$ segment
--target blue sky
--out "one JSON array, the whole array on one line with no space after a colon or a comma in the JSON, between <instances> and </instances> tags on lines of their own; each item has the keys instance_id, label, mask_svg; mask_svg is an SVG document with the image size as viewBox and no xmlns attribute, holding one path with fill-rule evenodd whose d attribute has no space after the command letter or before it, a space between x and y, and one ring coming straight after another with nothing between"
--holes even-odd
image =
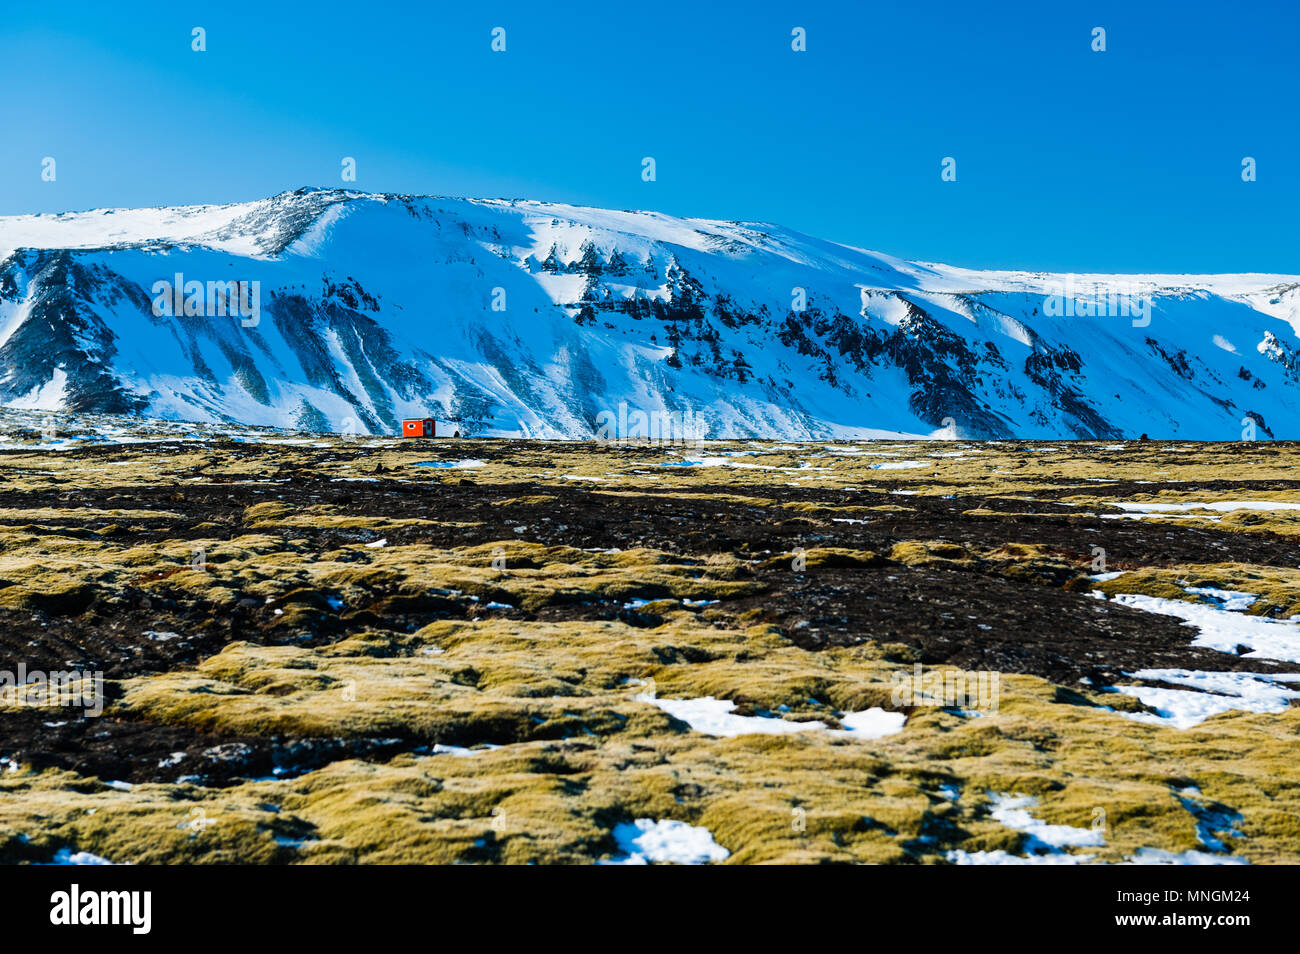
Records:
<instances>
[{"instance_id":1,"label":"blue sky","mask_svg":"<svg viewBox=\"0 0 1300 954\"><path fill-rule=\"evenodd\" d=\"M0 213L249 200L304 185L339 186L341 157L357 159L356 189L533 198L706 217L778 222L825 238L905 256L971 266L1084 271L1300 271L1300 5L1292 3L879 3L875 2L435 3L82 3L9 5L0 34L0 83L6 105L0 163ZM940 181L941 159L957 159L957 182ZM1258 160L1257 182L1240 180L1244 156ZM1089 49L1096 25L1107 29L1107 52ZM807 30L807 52L790 50L795 25ZM506 28L506 53L489 49L495 26ZM194 26L206 29L207 52L190 50ZM656 158L657 182L641 181L644 156ZM41 160L56 158L57 180L41 181Z\"/></svg>"}]
</instances>

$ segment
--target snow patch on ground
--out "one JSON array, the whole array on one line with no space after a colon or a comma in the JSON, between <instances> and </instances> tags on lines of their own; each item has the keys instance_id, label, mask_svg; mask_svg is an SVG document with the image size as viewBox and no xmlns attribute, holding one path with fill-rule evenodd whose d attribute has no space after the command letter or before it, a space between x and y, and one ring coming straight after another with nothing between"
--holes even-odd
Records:
<instances>
[{"instance_id":1,"label":"snow patch on ground","mask_svg":"<svg viewBox=\"0 0 1300 954\"><path fill-rule=\"evenodd\" d=\"M1196 850L1189 850L1179 853L1153 848L1141 848L1124 863L1132 865L1195 865L1199 866L1218 865L1244 865L1248 863L1245 859Z\"/></svg>"},{"instance_id":2,"label":"snow patch on ground","mask_svg":"<svg viewBox=\"0 0 1300 954\"><path fill-rule=\"evenodd\" d=\"M859 738L879 738L895 734L903 729L906 719L905 714L888 710L878 707L874 707L863 711L846 713L840 716L839 720L844 727L844 730L831 730L831 734Z\"/></svg>"},{"instance_id":3,"label":"snow patch on ground","mask_svg":"<svg viewBox=\"0 0 1300 954\"><path fill-rule=\"evenodd\" d=\"M1264 658L1300 663L1300 620L1276 620L1265 617L1243 615L1239 610L1247 607L1254 599L1252 594L1206 588L1199 595L1208 596L1216 602L1209 603L1167 599L1140 594L1116 594L1111 601L1149 612L1176 617L1199 631L1191 645L1254 658ZM1248 647L1248 652L1238 654L1239 646Z\"/></svg>"},{"instance_id":4,"label":"snow patch on ground","mask_svg":"<svg viewBox=\"0 0 1300 954\"><path fill-rule=\"evenodd\" d=\"M613 835L622 853L604 863L614 865L641 865L659 863L697 865L723 861L731 854L727 849L717 844L707 828L693 826L677 820L657 820L642 818L629 823L621 823L614 828Z\"/></svg>"},{"instance_id":5,"label":"snow patch on ground","mask_svg":"<svg viewBox=\"0 0 1300 954\"><path fill-rule=\"evenodd\" d=\"M443 469L467 469L480 467L484 466L486 462L480 459L466 459L454 461L433 461L417 462L415 466Z\"/></svg>"},{"instance_id":6,"label":"snow patch on ground","mask_svg":"<svg viewBox=\"0 0 1300 954\"><path fill-rule=\"evenodd\" d=\"M1062 853L1024 856L1014 855L1002 850L969 852L959 849L948 850L945 857L951 864L972 866L977 865L1077 865L1089 860L1090 856L1071 855Z\"/></svg>"},{"instance_id":7,"label":"snow patch on ground","mask_svg":"<svg viewBox=\"0 0 1300 954\"><path fill-rule=\"evenodd\" d=\"M1274 713L1287 709L1300 692L1288 687L1287 683L1300 683L1300 673L1266 673L1172 669L1148 669L1126 674L1134 679L1188 687L1182 689L1165 686L1125 685L1111 687L1113 691L1136 698L1155 712L1118 713L1136 721L1182 729L1191 728L1213 716L1230 711ZM1212 587L1185 587L1185 591L1200 601L1173 600L1140 594L1116 594L1111 601L1142 610L1178 618L1197 631L1191 645L1244 657L1300 663L1300 619L1277 620L1243 613L1259 599L1255 594Z\"/></svg>"},{"instance_id":8,"label":"snow patch on ground","mask_svg":"<svg viewBox=\"0 0 1300 954\"><path fill-rule=\"evenodd\" d=\"M76 866L89 865L111 865L115 863L87 851L74 851L66 847L58 850L55 854L51 864L56 865L72 865Z\"/></svg>"},{"instance_id":9,"label":"snow patch on ground","mask_svg":"<svg viewBox=\"0 0 1300 954\"><path fill-rule=\"evenodd\" d=\"M1063 849L1069 847L1104 846L1104 835L1101 830L1063 825L1049 824L1034 818L1028 809L1038 806L1038 800L1032 796L1016 795L1001 793L990 793L992 817L1003 825L1026 834L1029 842L1026 847L1035 852Z\"/></svg>"},{"instance_id":10,"label":"snow patch on ground","mask_svg":"<svg viewBox=\"0 0 1300 954\"><path fill-rule=\"evenodd\" d=\"M442 754L460 757L473 757L495 749L500 748L500 746L486 743L474 748L442 744L435 744L429 747L429 753L437 755Z\"/></svg>"},{"instance_id":11,"label":"snow patch on ground","mask_svg":"<svg viewBox=\"0 0 1300 954\"><path fill-rule=\"evenodd\" d=\"M1287 688L1280 683L1300 683L1300 673L1269 674L1242 672L1211 672L1180 669L1145 669L1129 674L1132 678L1188 686L1186 690L1160 687L1122 685L1113 687L1116 692L1136 698L1156 711L1152 713L1119 713L1125 717L1150 724L1171 726L1180 729L1189 729L1215 715L1234 710L1256 713L1277 713L1288 708L1292 699L1300 698L1300 691Z\"/></svg>"},{"instance_id":12,"label":"snow patch on ground","mask_svg":"<svg viewBox=\"0 0 1300 954\"><path fill-rule=\"evenodd\" d=\"M906 720L906 715L876 707L858 712L845 713L838 718L845 729L831 731L823 721L796 722L770 716L744 716L735 714L736 703L712 697L689 699L660 699L648 694L639 694L635 700L650 703L690 726L693 730L714 736L729 737L747 734L785 734L816 730L827 730L831 735L864 739L880 738L900 732Z\"/></svg>"},{"instance_id":13,"label":"snow patch on ground","mask_svg":"<svg viewBox=\"0 0 1300 954\"><path fill-rule=\"evenodd\" d=\"M1188 594L1205 598L1212 601L1222 609L1233 612L1244 612L1258 600L1258 596L1247 592L1226 590L1212 587L1185 587L1184 591Z\"/></svg>"},{"instance_id":14,"label":"snow patch on ground","mask_svg":"<svg viewBox=\"0 0 1300 954\"><path fill-rule=\"evenodd\" d=\"M1093 855L1073 853L1065 849L1081 847L1102 847L1105 843L1104 830L1049 824L1033 817L1029 810L1038 804L1038 800L1031 796L990 792L991 816L1001 824L1026 834L1025 855L1015 855L1003 850L969 852L957 849L947 851L944 858L955 865L1076 865L1091 862ZM1207 851L1190 850L1179 853L1153 848L1141 848L1122 863L1132 865L1217 865L1246 864L1243 859Z\"/></svg>"},{"instance_id":15,"label":"snow patch on ground","mask_svg":"<svg viewBox=\"0 0 1300 954\"><path fill-rule=\"evenodd\" d=\"M1188 501L1175 503L1141 502L1107 502L1111 506L1117 507L1131 513L1139 513L1143 514L1158 513L1186 512L1192 510L1208 510L1220 512L1230 512L1238 510L1270 511L1293 510L1300 510L1300 504L1280 501L1221 501L1207 502Z\"/></svg>"},{"instance_id":16,"label":"snow patch on ground","mask_svg":"<svg viewBox=\"0 0 1300 954\"><path fill-rule=\"evenodd\" d=\"M1038 800L1031 796L1002 793L989 793L991 805L990 814L996 820L1007 827L1025 833L1025 855L1014 855L1002 850L970 852L958 849L950 850L944 855L950 863L960 865L1063 865L1082 864L1092 859L1092 855L1067 852L1066 847L1104 846L1104 835L1102 831L1065 825L1052 825L1034 818L1028 810L1038 804Z\"/></svg>"}]
</instances>

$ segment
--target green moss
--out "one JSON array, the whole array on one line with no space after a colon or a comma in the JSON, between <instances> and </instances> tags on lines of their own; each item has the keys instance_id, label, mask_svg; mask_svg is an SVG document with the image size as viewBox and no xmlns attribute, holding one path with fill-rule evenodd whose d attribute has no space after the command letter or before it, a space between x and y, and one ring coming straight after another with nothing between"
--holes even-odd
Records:
<instances>
[{"instance_id":1,"label":"green moss","mask_svg":"<svg viewBox=\"0 0 1300 954\"><path fill-rule=\"evenodd\" d=\"M1024 851L1024 837L990 816L990 793L1023 793L1039 799L1033 815L1051 824L1105 827L1106 845L1086 851L1112 863L1146 846L1176 851L1198 847L1195 821L1175 793L1189 785L1242 815L1232 850L1255 863L1300 863L1300 773L1294 756L1300 713L1225 713L1184 732L1124 718L1143 709L1137 699L1003 673L996 707L972 717L931 706L909 707L900 733L868 741L821 731L716 738L692 731L647 700L712 697L734 701L739 713L840 726L845 712L894 707L894 681L925 657L902 642L805 652L748 604L765 594L763 567L789 567L795 552L751 562L747 555L633 547L607 554L513 538L464 547L413 542L451 524L370 515L321 500L306 508L269 500L189 527L182 499L164 509L10 508L0 536L0 603L25 612L77 613L87 600L136 594L198 606L219 620L241 602L281 613L192 664L121 680L108 717L262 738L398 739L404 752L383 763L344 759L291 779L237 781L223 789L155 783L120 791L71 772L18 770L0 774L0 861L45 861L62 846L138 863L589 862L615 853L611 829L627 818L672 818L707 827L736 863L939 863L948 849ZM877 491L901 487L934 497L973 495L1018 499L1014 512L983 505L965 513L985 531L999 521L1073 520L1056 506L1063 494L1085 514L1120 500L1105 489L1122 461L1125 479L1176 481L1210 473L1255 484L1293 479L1295 448L1267 457L1233 445L1208 445L1189 456L1133 444L1121 454L1087 441L1032 455L988 444L962 458L933 458L925 474L869 470L872 459L809 448L761 453L763 469L649 467L672 458L661 449L464 441L457 452L488 461L470 476L496 514L552 506L571 476L586 477L601 497L691 499L701 512L744 507L747 519L825 534L837 515L907 514L905 503L875 504ZM372 475L428 493L431 475L413 466L430 451L382 439L318 449L277 448L249 456L183 448L166 460L129 450L112 477L123 488L155 488L194 470L242 501L277 471L330 479ZM1031 585L1091 589L1087 567L1048 546L902 539L887 552L815 545L801 554L807 568L961 570ZM1187 586L1212 586L1260 594L1252 613L1300 614L1300 570L1257 564L1145 566L1099 588L1185 599ZM102 460L35 451L9 458L14 495L102 479ZM510 604L513 616L392 625L392 614L462 613L468 596ZM1227 533L1295 532L1294 516L1230 514L1212 525ZM629 599L647 600L640 623L563 615L587 604L612 616ZM684 612L680 600L747 600L744 612ZM362 546L368 532L414 531L379 549ZM1217 497L1164 493L1150 499L1248 499L1229 487ZM323 546L310 542L320 530L355 531ZM473 747L472 755L432 754L434 744ZM112 523L90 533L77 528L87 519ZM205 569L189 565L195 547L204 548ZM392 629L371 629L374 615L387 615ZM785 500L797 480L808 499ZM1207 526L1194 515L1174 525Z\"/></svg>"}]
</instances>

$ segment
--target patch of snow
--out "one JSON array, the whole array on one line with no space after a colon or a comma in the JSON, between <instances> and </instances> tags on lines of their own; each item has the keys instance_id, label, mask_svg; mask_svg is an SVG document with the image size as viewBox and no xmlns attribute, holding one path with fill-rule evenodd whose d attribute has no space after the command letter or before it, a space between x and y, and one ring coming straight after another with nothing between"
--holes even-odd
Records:
<instances>
[{"instance_id":1,"label":"patch of snow","mask_svg":"<svg viewBox=\"0 0 1300 954\"><path fill-rule=\"evenodd\" d=\"M1300 620L1276 620L1259 616L1250 616L1211 604L1168 599L1141 594L1116 594L1111 601L1148 612L1177 617L1198 631L1191 644L1236 655L1239 646L1248 647L1250 651L1239 654L1251 658L1264 658L1300 663ZM1232 591L1220 591L1231 594L1225 603L1240 606L1243 599L1252 595Z\"/></svg>"},{"instance_id":2,"label":"patch of snow","mask_svg":"<svg viewBox=\"0 0 1300 954\"><path fill-rule=\"evenodd\" d=\"M863 711L843 714L839 720L844 727L844 730L832 730L830 734L860 738L880 738L898 733L903 729L906 719L905 713L889 711L877 706Z\"/></svg>"},{"instance_id":3,"label":"patch of snow","mask_svg":"<svg viewBox=\"0 0 1300 954\"><path fill-rule=\"evenodd\" d=\"M1015 795L1003 793L990 793L991 807L990 814L997 822L1028 835L1027 849L1034 852L1058 851L1068 847L1104 846L1104 833L1100 830L1063 825L1048 824L1034 818L1028 810L1038 804L1038 800L1031 796Z\"/></svg>"},{"instance_id":4,"label":"patch of snow","mask_svg":"<svg viewBox=\"0 0 1300 954\"><path fill-rule=\"evenodd\" d=\"M1069 853L1065 848L1080 847L1099 847L1104 845L1104 833L1100 830L1063 825L1048 824L1033 817L1029 810L1038 804L1038 800L1031 796L989 792L990 814L998 822L1026 835L1024 846L1028 854L1016 855L1003 850L968 852L958 849L946 851L945 857L950 863L958 865L1076 865L1090 861L1093 855Z\"/></svg>"},{"instance_id":5,"label":"patch of snow","mask_svg":"<svg viewBox=\"0 0 1300 954\"><path fill-rule=\"evenodd\" d=\"M1211 672L1181 669L1147 669L1128 674L1133 678L1187 686L1186 690L1147 686L1114 685L1113 690L1135 698L1157 711L1153 713L1118 713L1136 721L1182 729L1190 728L1215 715L1234 710L1256 713L1280 712L1288 708L1292 699L1300 698L1300 691L1289 689L1279 683L1300 683L1300 673L1269 674L1242 672Z\"/></svg>"},{"instance_id":6,"label":"patch of snow","mask_svg":"<svg viewBox=\"0 0 1300 954\"><path fill-rule=\"evenodd\" d=\"M51 379L43 385L34 386L25 396L9 400L5 406L20 409L56 411L62 409L66 395L67 373L61 365L53 370Z\"/></svg>"},{"instance_id":7,"label":"patch of snow","mask_svg":"<svg viewBox=\"0 0 1300 954\"><path fill-rule=\"evenodd\" d=\"M486 744L473 748L440 744L434 744L428 749L431 754L443 754L461 757L469 757L476 756L500 747L496 745Z\"/></svg>"},{"instance_id":8,"label":"patch of snow","mask_svg":"<svg viewBox=\"0 0 1300 954\"><path fill-rule=\"evenodd\" d=\"M87 851L74 851L66 847L58 850L55 854L51 864L56 865L73 865L77 866L88 865L111 865L115 863Z\"/></svg>"},{"instance_id":9,"label":"patch of snow","mask_svg":"<svg viewBox=\"0 0 1300 954\"><path fill-rule=\"evenodd\" d=\"M1011 854L1003 850L968 852L958 849L946 851L945 857L951 864L958 865L1079 865L1091 860L1092 855L1078 855L1062 853L1053 853L1023 856Z\"/></svg>"},{"instance_id":10,"label":"patch of snow","mask_svg":"<svg viewBox=\"0 0 1300 954\"><path fill-rule=\"evenodd\" d=\"M622 854L604 863L616 865L643 865L657 863L696 865L723 861L731 855L727 849L717 844L708 829L673 820L657 820L642 818L629 823L619 823L612 832Z\"/></svg>"},{"instance_id":11,"label":"patch of snow","mask_svg":"<svg viewBox=\"0 0 1300 954\"><path fill-rule=\"evenodd\" d=\"M432 461L416 462L414 466L442 469L470 469L484 466L486 461L479 459L464 459L453 461Z\"/></svg>"},{"instance_id":12,"label":"patch of snow","mask_svg":"<svg viewBox=\"0 0 1300 954\"><path fill-rule=\"evenodd\" d=\"M1189 501L1174 503L1146 502L1107 502L1112 506L1134 513L1159 513L1182 512L1193 510L1209 510L1219 512L1229 512L1239 510L1264 511L1291 510L1300 510L1300 504L1280 501L1221 501L1205 502Z\"/></svg>"},{"instance_id":13,"label":"patch of snow","mask_svg":"<svg viewBox=\"0 0 1300 954\"><path fill-rule=\"evenodd\" d=\"M647 702L661 709L677 719L688 724L693 730L710 735L728 737L746 734L784 734L828 728L822 721L795 722L773 717L735 715L736 703L711 697L678 700L662 699L646 694L636 696L636 701Z\"/></svg>"},{"instance_id":14,"label":"patch of snow","mask_svg":"<svg viewBox=\"0 0 1300 954\"><path fill-rule=\"evenodd\" d=\"M732 701L706 697L691 699L660 699L648 693L635 696L636 701L648 702L689 725L693 730L714 736L731 737L746 734L785 734L815 730L828 730L826 723L819 721L795 722L771 716L743 716L734 714L737 705ZM832 735L864 739L884 737L901 731L906 719L905 715L876 707L856 713L844 713L839 717L844 729L827 731Z\"/></svg>"},{"instance_id":15,"label":"patch of snow","mask_svg":"<svg viewBox=\"0 0 1300 954\"><path fill-rule=\"evenodd\" d=\"M1131 865L1247 865L1246 859L1196 850L1189 850L1179 853L1153 848L1142 848L1123 863Z\"/></svg>"},{"instance_id":16,"label":"patch of snow","mask_svg":"<svg viewBox=\"0 0 1300 954\"><path fill-rule=\"evenodd\" d=\"M1218 604L1222 609L1233 612L1244 612L1259 599L1257 595L1240 591L1233 591L1210 587L1183 587L1186 593L1193 595L1206 597Z\"/></svg>"}]
</instances>

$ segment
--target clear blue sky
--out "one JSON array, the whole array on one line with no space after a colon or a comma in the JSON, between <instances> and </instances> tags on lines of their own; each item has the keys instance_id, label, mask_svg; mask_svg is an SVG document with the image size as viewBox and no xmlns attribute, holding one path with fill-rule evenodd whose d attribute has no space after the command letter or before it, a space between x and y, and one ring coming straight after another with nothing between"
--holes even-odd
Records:
<instances>
[{"instance_id":1,"label":"clear blue sky","mask_svg":"<svg viewBox=\"0 0 1300 954\"><path fill-rule=\"evenodd\" d=\"M0 163L0 213L248 200L304 185L338 186L341 157L356 157L360 190L522 197L719 218L774 221L826 238L902 255L971 266L1113 271L1300 271L1300 3L1274 2L734 2L385 3L379 0L303 3L8 3L0 30L0 87L5 105ZM641 157L656 157L658 181L641 181ZM790 50L794 26L807 28L807 53ZM1258 160L1258 181L1240 181L1244 156ZM939 179L944 156L957 158L957 182ZM506 27L507 52L492 53L490 31ZM207 53L190 51L194 26L207 30ZM1107 52L1089 49L1094 26L1107 29ZM45 155L57 159L57 181L40 180Z\"/></svg>"}]
</instances>

